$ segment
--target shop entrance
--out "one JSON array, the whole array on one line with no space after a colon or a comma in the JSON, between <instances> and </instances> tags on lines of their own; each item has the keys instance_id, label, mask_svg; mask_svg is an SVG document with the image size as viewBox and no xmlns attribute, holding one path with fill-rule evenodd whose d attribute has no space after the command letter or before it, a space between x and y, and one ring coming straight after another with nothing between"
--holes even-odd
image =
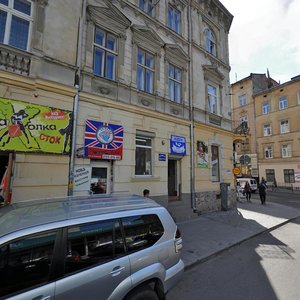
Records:
<instances>
[{"instance_id":1,"label":"shop entrance","mask_svg":"<svg viewBox=\"0 0 300 300\"><path fill-rule=\"evenodd\" d=\"M7 154L0 154L0 181L1 181L7 168L9 160L9 155Z\"/></svg>"},{"instance_id":2,"label":"shop entrance","mask_svg":"<svg viewBox=\"0 0 300 300\"><path fill-rule=\"evenodd\" d=\"M180 186L181 188L180 179L180 160L169 158L168 161L168 192L169 200L175 200L179 199L180 193Z\"/></svg>"},{"instance_id":3,"label":"shop entrance","mask_svg":"<svg viewBox=\"0 0 300 300\"><path fill-rule=\"evenodd\" d=\"M110 162L97 162L93 161L92 163L91 161L91 174L90 191L94 194L107 194L111 193L111 166Z\"/></svg>"}]
</instances>

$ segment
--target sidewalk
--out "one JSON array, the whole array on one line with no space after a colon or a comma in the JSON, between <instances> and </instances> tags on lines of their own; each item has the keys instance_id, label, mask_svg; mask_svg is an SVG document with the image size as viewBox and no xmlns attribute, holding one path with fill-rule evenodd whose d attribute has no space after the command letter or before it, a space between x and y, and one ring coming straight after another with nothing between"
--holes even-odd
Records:
<instances>
[{"instance_id":1,"label":"sidewalk","mask_svg":"<svg viewBox=\"0 0 300 300\"><path fill-rule=\"evenodd\" d=\"M223 251L248 239L265 231L273 229L299 216L300 216L300 210L282 205L270 202L265 205L261 205L258 199L252 197L251 203L246 202L238 203L235 210L213 212L204 214L193 220L177 223L181 232L183 240L182 258L185 264L186 269L198 263L202 262Z\"/></svg>"}]
</instances>

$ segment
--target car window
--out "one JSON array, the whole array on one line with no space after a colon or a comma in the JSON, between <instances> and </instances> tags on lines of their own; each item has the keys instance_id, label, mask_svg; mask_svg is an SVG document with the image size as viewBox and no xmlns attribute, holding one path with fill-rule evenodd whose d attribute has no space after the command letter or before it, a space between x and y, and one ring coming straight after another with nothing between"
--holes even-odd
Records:
<instances>
[{"instance_id":1,"label":"car window","mask_svg":"<svg viewBox=\"0 0 300 300\"><path fill-rule=\"evenodd\" d=\"M47 282L52 261L53 252L56 235L56 231L52 231L41 234L29 236L15 240L5 245L0 248L0 297L23 290L24 289L39 285Z\"/></svg>"},{"instance_id":2,"label":"car window","mask_svg":"<svg viewBox=\"0 0 300 300\"><path fill-rule=\"evenodd\" d=\"M65 264L66 273L72 273L98 264L102 264L126 254L125 253L124 241L121 233L119 221L117 220L109 220L93 223L68 228L67 239L67 254Z\"/></svg>"},{"instance_id":3,"label":"car window","mask_svg":"<svg viewBox=\"0 0 300 300\"><path fill-rule=\"evenodd\" d=\"M124 227L126 243L127 247L129 253L133 252L149 247L153 245L160 239L164 232L164 229L160 220L157 215L152 214L152 215L133 216L131 217L122 218L123 227Z\"/></svg>"}]
</instances>

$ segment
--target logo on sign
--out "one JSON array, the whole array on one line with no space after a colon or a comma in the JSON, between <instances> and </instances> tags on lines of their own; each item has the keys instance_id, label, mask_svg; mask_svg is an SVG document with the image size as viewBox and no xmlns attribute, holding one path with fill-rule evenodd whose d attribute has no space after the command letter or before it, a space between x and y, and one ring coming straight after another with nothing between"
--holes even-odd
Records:
<instances>
[{"instance_id":1,"label":"logo on sign","mask_svg":"<svg viewBox=\"0 0 300 300\"><path fill-rule=\"evenodd\" d=\"M103 127L99 127L96 132L96 136L99 142L104 144L108 144L112 142L114 138L114 134L111 128L106 126L101 126Z\"/></svg>"},{"instance_id":2,"label":"logo on sign","mask_svg":"<svg viewBox=\"0 0 300 300\"><path fill-rule=\"evenodd\" d=\"M172 135L171 138L171 144L170 146L171 150L171 154L175 154L184 155L186 154L186 142L185 137L180 136L176 136Z\"/></svg>"}]
</instances>

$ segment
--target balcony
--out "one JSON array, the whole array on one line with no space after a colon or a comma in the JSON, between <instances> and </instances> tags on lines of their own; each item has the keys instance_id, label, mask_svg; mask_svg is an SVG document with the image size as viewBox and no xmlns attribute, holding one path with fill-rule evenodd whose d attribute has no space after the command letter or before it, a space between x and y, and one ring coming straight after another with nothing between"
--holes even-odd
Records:
<instances>
[{"instance_id":1,"label":"balcony","mask_svg":"<svg viewBox=\"0 0 300 300\"><path fill-rule=\"evenodd\" d=\"M31 58L30 54L24 52L6 45L0 44L0 70L5 70L19 74L23 74L28 76L30 71Z\"/></svg>"}]
</instances>

